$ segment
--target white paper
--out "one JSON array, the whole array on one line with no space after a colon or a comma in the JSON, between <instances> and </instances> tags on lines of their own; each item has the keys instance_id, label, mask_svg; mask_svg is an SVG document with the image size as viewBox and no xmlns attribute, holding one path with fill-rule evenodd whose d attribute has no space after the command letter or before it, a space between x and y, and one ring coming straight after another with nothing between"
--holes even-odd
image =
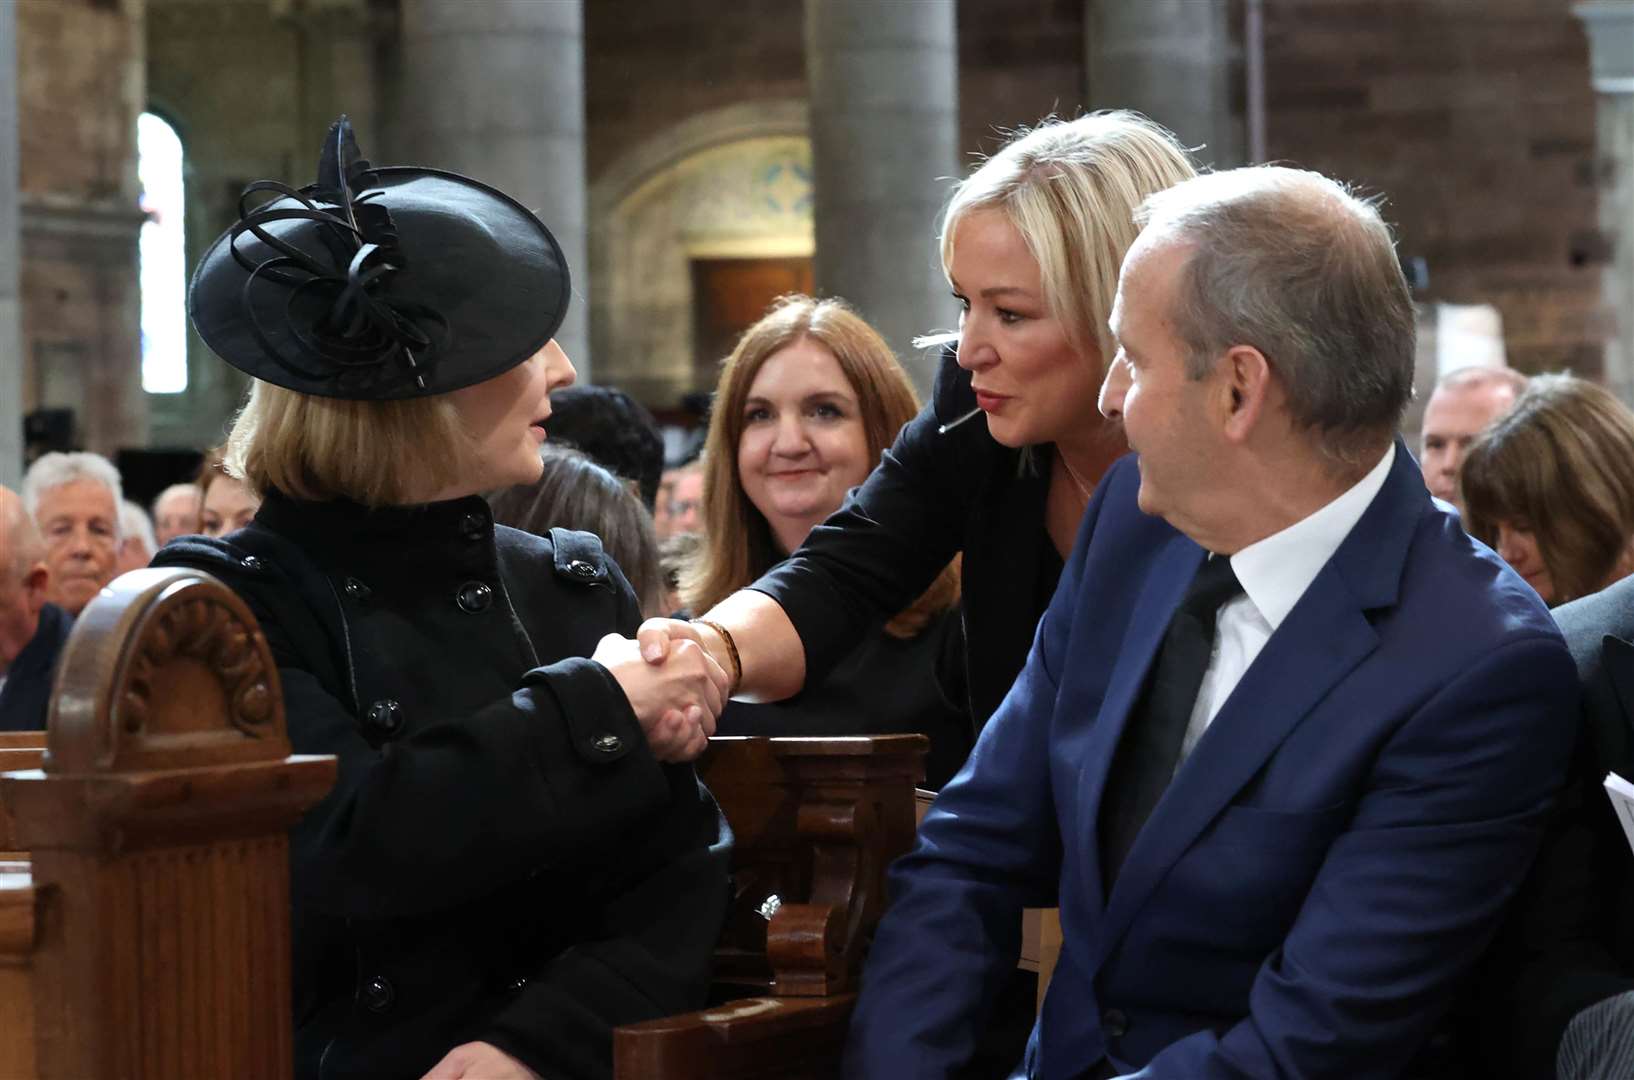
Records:
<instances>
[{"instance_id":1,"label":"white paper","mask_svg":"<svg viewBox=\"0 0 1634 1080\"><path fill-rule=\"evenodd\" d=\"M1612 771L1605 778L1604 785L1632 848L1634 850L1634 784Z\"/></svg>"}]
</instances>

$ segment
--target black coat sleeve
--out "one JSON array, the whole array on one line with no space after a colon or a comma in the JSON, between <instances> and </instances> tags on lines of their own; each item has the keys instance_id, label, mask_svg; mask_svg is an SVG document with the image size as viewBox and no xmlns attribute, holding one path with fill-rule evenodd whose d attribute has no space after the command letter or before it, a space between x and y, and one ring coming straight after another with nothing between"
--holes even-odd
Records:
<instances>
[{"instance_id":1,"label":"black coat sleeve","mask_svg":"<svg viewBox=\"0 0 1634 1080\"><path fill-rule=\"evenodd\" d=\"M294 901L333 917L369 919L424 915L468 903L520 878L604 848L643 817L662 809L672 794L665 768L653 758L628 700L608 670L588 659L568 658L527 671L513 691L474 711L419 720L409 735L375 748L363 735L351 706L336 694L346 680L324 660L332 634L311 611L300 583L244 574L232 560L170 559L198 566L222 578L246 600L268 640L282 683L291 742L297 752L335 754L339 773L332 791L290 832ZM597 748L596 740L610 733L620 741L616 753ZM631 634L636 624L632 616L609 628Z\"/></svg>"},{"instance_id":2,"label":"black coat sleeve","mask_svg":"<svg viewBox=\"0 0 1634 1080\"><path fill-rule=\"evenodd\" d=\"M913 602L963 547L963 535L978 471L990 467L994 443L983 418L977 417L942 435L937 428L966 414L976 406L968 375L956 366L951 348L944 355L931 404L905 426L869 477L828 520L812 530L802 548L750 586L779 602L793 623L804 646L808 684L825 678L871 626L882 623Z\"/></svg>"}]
</instances>

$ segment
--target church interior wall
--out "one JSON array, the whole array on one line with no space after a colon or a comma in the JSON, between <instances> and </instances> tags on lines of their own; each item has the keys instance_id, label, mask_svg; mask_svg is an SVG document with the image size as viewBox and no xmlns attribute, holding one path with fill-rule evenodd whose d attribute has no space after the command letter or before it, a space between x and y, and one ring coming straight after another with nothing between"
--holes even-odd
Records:
<instances>
[{"instance_id":1,"label":"church interior wall","mask_svg":"<svg viewBox=\"0 0 1634 1080\"><path fill-rule=\"evenodd\" d=\"M342 107L353 113L367 145L384 149L391 140L369 135L407 118L390 116L396 7L392 0L28 0L18 10L23 243L24 408L66 403L80 408L82 442L99 450L146 443L201 445L218 437L243 385L194 343L188 394L161 400L138 390L134 114L151 106L176 124L188 153L190 259L231 220L238 188L261 176L306 182L316 133ZM1616 246L1597 219L1597 195L1608 168L1598 145L1586 42L1568 0L1402 0L1388 7L1358 0L1263 0L1267 157L1329 172L1384 195L1405 256L1422 257L1429 271L1425 302L1492 303L1500 310L1510 364L1528 370L1567 368L1595 376L1610 321L1600 275ZM584 5L587 188L590 202L592 339L598 377L626 382L656 407L673 407L695 362L673 351L688 303L686 280L650 280L685 243L636 238L628 230L658 203L617 205L658 174L627 176L630 161L682 143L720 116L759 118L736 131L722 123L721 140L803 134L797 119L807 92L800 6L779 0L748 0L729 9L710 0L623 0ZM1096 0L959 0L959 143L964 164L1000 145L996 131L1120 102L1091 97ZM1243 122L1242 14L1246 0L1222 0L1227 6L1227 123ZM671 153L669 188L692 164Z\"/></svg>"}]
</instances>

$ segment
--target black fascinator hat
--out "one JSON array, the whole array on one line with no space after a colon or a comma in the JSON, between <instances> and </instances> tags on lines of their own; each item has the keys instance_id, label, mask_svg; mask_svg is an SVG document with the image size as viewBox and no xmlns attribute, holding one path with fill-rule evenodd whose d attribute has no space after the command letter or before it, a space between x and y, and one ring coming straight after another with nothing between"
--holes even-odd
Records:
<instances>
[{"instance_id":1,"label":"black fascinator hat","mask_svg":"<svg viewBox=\"0 0 1634 1080\"><path fill-rule=\"evenodd\" d=\"M258 379L307 394L357 400L389 400L442 394L499 375L532 356L554 336L565 316L570 294L569 270L558 242L533 213L503 193L463 176L421 167L372 167L359 152L349 121L344 115L330 129L320 159L317 182L299 189L268 179L248 185L239 201L240 220L212 244L195 271L189 290L189 312L202 339L222 360ZM249 202L260 191L278 196L253 208Z\"/></svg>"}]
</instances>

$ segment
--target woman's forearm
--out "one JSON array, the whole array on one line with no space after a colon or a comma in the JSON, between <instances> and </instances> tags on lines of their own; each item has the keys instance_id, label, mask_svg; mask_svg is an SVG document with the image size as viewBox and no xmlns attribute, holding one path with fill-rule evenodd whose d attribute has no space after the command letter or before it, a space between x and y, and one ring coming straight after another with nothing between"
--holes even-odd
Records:
<instances>
[{"instance_id":1,"label":"woman's forearm","mask_svg":"<svg viewBox=\"0 0 1634 1080\"><path fill-rule=\"evenodd\" d=\"M733 698L750 701L776 701L792 696L803 687L805 676L805 657L803 644L789 617L778 603L763 593L747 589L732 593L700 618L719 625L731 634L742 670L742 677L733 694ZM732 669L727 643L704 622L697 622L701 642L729 673Z\"/></svg>"}]
</instances>

